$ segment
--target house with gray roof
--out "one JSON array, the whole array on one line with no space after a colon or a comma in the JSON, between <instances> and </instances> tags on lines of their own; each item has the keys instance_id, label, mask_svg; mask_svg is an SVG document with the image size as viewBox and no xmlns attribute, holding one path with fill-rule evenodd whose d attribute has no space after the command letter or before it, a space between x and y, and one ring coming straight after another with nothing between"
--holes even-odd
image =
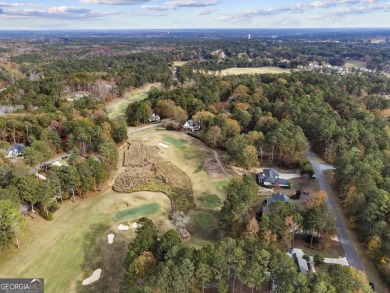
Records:
<instances>
[{"instance_id":1,"label":"house with gray roof","mask_svg":"<svg viewBox=\"0 0 390 293\"><path fill-rule=\"evenodd\" d=\"M256 177L256 181L262 186L270 188L277 186L281 187L282 188L291 188L290 182L286 179L280 178L279 175L278 171L274 169L264 169L263 172L257 174Z\"/></svg>"}]
</instances>

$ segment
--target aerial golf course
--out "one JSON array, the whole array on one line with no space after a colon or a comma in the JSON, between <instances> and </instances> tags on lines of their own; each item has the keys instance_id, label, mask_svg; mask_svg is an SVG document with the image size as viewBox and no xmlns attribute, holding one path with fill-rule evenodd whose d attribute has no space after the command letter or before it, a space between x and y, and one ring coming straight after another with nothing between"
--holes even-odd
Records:
<instances>
[{"instance_id":1,"label":"aerial golf course","mask_svg":"<svg viewBox=\"0 0 390 293\"><path fill-rule=\"evenodd\" d=\"M55 212L53 221L47 221L39 216L33 219L27 215L26 221L28 227L19 240L21 245L18 250L14 245L1 253L0 276L7 277L45 278L45 292L105 292L109 288L110 292L119 292L123 271L122 265L128 243L135 237L134 223L141 217L146 216L154 221L161 234L174 228L168 217L171 207L171 201L164 193L140 191L132 193L120 193L112 190L112 184L123 168L118 165L118 170L100 192L88 194L85 199L77 198L75 202L65 200L59 210ZM191 218L188 229L192 236L187 245L198 246L216 240L218 221L215 213L221 206L224 199L223 187L228 178L211 179L202 166L204 159L213 155L211 151L200 142L182 133L176 133L150 128L129 135L129 140L135 139L140 140L164 160L168 161L183 171L191 178L194 199L197 209L189 214ZM107 106L112 116L120 115L128 102L127 98ZM82 282L98 269L102 269L100 279L88 286L83 286ZM130 95L132 100L145 99L149 86ZM120 164L123 160L123 148L119 148ZM113 234L112 244L109 243L108 236ZM120 225L128 230L119 230Z\"/></svg>"}]
</instances>

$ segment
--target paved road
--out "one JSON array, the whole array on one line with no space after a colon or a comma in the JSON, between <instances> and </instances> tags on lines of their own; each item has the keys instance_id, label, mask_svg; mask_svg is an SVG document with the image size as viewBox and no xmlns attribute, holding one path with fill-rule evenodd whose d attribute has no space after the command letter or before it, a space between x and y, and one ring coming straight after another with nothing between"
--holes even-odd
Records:
<instances>
[{"instance_id":1,"label":"paved road","mask_svg":"<svg viewBox=\"0 0 390 293\"><path fill-rule=\"evenodd\" d=\"M328 196L328 205L333 211L336 217L337 224L338 228L338 237L343 248L347 259L350 266L352 266L359 270L363 270L360 261L357 256L351 244L351 242L341 218L342 215L340 213L336 208L333 201L332 190L325 179L323 171L334 169L334 167L330 165L323 163L315 154L308 150L307 156L311 164L316 175L317 180L321 189L327 192Z\"/></svg>"},{"instance_id":2,"label":"paved road","mask_svg":"<svg viewBox=\"0 0 390 293\"><path fill-rule=\"evenodd\" d=\"M142 127L136 129L130 130L129 129L128 134L131 134L137 132L142 131L146 129L153 128L159 126L163 125L161 124L163 123L155 123L157 124L153 124Z\"/></svg>"}]
</instances>

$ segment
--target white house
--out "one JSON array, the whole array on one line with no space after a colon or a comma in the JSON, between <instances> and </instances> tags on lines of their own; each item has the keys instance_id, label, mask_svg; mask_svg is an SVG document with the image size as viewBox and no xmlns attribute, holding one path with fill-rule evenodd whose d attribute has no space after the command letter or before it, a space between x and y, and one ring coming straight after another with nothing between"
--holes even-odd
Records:
<instances>
[{"instance_id":1,"label":"white house","mask_svg":"<svg viewBox=\"0 0 390 293\"><path fill-rule=\"evenodd\" d=\"M154 112L150 117L149 120L149 122L160 122L161 118L160 116L155 114Z\"/></svg>"},{"instance_id":2,"label":"white house","mask_svg":"<svg viewBox=\"0 0 390 293\"><path fill-rule=\"evenodd\" d=\"M195 122L192 120L187 120L183 126L183 129L191 130L192 132L195 131L199 131L201 128L199 123Z\"/></svg>"}]
</instances>

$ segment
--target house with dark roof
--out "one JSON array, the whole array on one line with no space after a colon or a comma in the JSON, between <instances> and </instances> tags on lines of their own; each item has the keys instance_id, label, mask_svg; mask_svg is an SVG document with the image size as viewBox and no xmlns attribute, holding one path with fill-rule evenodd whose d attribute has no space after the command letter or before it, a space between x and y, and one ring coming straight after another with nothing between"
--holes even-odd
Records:
<instances>
[{"instance_id":1,"label":"house with dark roof","mask_svg":"<svg viewBox=\"0 0 390 293\"><path fill-rule=\"evenodd\" d=\"M6 158L16 157L24 155L25 149L25 145L23 144L17 144L8 148L6 152Z\"/></svg>"},{"instance_id":2,"label":"house with dark roof","mask_svg":"<svg viewBox=\"0 0 390 293\"><path fill-rule=\"evenodd\" d=\"M285 202L291 202L292 200L286 195L280 192L277 192L273 194L272 197L268 198L264 201L264 205L262 209L262 215L270 213L269 212L269 206L273 203L278 201Z\"/></svg>"},{"instance_id":3,"label":"house with dark roof","mask_svg":"<svg viewBox=\"0 0 390 293\"><path fill-rule=\"evenodd\" d=\"M273 203L277 201L288 202L292 201L291 200L288 196L280 192L277 192L273 194L271 198L268 198L266 199L267 205L268 206Z\"/></svg>"},{"instance_id":4,"label":"house with dark roof","mask_svg":"<svg viewBox=\"0 0 390 293\"><path fill-rule=\"evenodd\" d=\"M277 186L281 187L282 188L291 188L290 182L287 179L279 178L279 174L277 170L273 169L264 169L263 172L257 174L256 177L258 183L262 186L270 188Z\"/></svg>"}]
</instances>

